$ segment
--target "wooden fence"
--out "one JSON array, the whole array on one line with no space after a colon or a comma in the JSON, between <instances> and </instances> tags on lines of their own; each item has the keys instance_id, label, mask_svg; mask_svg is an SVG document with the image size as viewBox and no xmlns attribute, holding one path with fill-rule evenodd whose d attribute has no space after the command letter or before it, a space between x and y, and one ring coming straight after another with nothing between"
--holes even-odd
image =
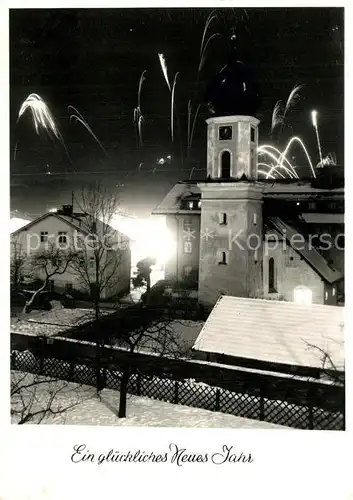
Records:
<instances>
[{"instance_id":1,"label":"wooden fence","mask_svg":"<svg viewBox=\"0 0 353 500\"><path fill-rule=\"evenodd\" d=\"M41 374L75 382L118 390L122 372L128 369L131 373L128 388L129 393L153 398L173 403L202 408L304 429L345 430L345 399L344 386L334 385L328 382L282 374L267 373L263 371L226 366L194 360L176 359L160 357L151 354L131 353L112 347L100 347L98 357L96 346L92 343L60 338L46 338L21 334L11 334L11 369Z\"/></svg>"}]
</instances>

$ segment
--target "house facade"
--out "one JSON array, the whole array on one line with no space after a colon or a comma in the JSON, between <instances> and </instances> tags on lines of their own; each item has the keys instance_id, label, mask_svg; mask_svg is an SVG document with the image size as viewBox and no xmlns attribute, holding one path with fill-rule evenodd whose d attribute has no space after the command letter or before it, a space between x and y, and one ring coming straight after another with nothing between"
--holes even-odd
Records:
<instances>
[{"instance_id":1,"label":"house facade","mask_svg":"<svg viewBox=\"0 0 353 500\"><path fill-rule=\"evenodd\" d=\"M260 179L258 175L258 120L251 116L220 116L208 119L207 164L206 180L178 182L152 213L166 216L167 224L177 243L176 253L170 257L166 264L166 279L181 282L188 274L193 277L200 301L209 306L213 306L221 295L291 301L333 305L344 302L344 187L341 175L333 175L335 167L327 167L314 179Z\"/></svg>"},{"instance_id":2,"label":"house facade","mask_svg":"<svg viewBox=\"0 0 353 500\"><path fill-rule=\"evenodd\" d=\"M95 238L100 239L99 227L94 235L90 235L85 224L85 215L80 213L73 213L72 205L65 205L61 210L44 214L18 230L11 233L11 259L15 259L15 254L24 256L24 275L28 281L43 280L44 276L42 272L34 272L31 266L32 257L45 253L49 255L53 248L59 250L62 255L74 252L78 256L73 266L69 263L65 272L56 274L50 279L48 286L53 291L75 294L75 290L88 296L96 285L96 259L93 247ZM130 280L131 258L129 239L119 231L109 228L109 245L103 246L102 254L99 259L99 280L105 284L101 292L101 298L105 299L130 292Z\"/></svg>"}]
</instances>

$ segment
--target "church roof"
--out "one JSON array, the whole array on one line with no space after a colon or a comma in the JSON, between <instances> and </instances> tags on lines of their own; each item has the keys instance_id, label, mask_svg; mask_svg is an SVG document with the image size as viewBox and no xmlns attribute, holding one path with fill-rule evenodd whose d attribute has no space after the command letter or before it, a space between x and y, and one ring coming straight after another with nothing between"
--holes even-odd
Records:
<instances>
[{"instance_id":1,"label":"church roof","mask_svg":"<svg viewBox=\"0 0 353 500\"><path fill-rule=\"evenodd\" d=\"M306 367L313 368L323 368L322 357L324 353L320 349L328 353L337 369L343 369L344 361L343 308L336 306L329 306L316 304L304 305L291 302L243 298L228 296L221 296L205 323L193 347L194 350L231 356L240 359L259 360L265 363ZM324 366L328 369L333 366Z\"/></svg>"},{"instance_id":2,"label":"church roof","mask_svg":"<svg viewBox=\"0 0 353 500\"><path fill-rule=\"evenodd\" d=\"M181 201L186 198L194 196L200 197L200 190L196 183L190 182L179 182L169 191L162 201L151 213L155 215L173 213L182 213L190 211L180 209Z\"/></svg>"},{"instance_id":3,"label":"church roof","mask_svg":"<svg viewBox=\"0 0 353 500\"><path fill-rule=\"evenodd\" d=\"M331 266L328 263L324 257L304 239L297 245L293 244L293 236L301 234L301 232L283 221L278 217L269 217L269 221L280 233L289 242L291 247L302 256L305 261L327 282L331 284L343 278L342 274Z\"/></svg>"}]
</instances>

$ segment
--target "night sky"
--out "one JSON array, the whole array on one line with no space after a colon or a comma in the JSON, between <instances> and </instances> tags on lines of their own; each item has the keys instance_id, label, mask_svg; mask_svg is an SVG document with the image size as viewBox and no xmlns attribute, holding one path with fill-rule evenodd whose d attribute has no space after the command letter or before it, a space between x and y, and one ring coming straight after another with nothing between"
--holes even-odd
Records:
<instances>
[{"instance_id":1,"label":"night sky","mask_svg":"<svg viewBox=\"0 0 353 500\"><path fill-rule=\"evenodd\" d=\"M282 148L293 134L304 140L314 161L319 162L315 134L310 117L311 109L317 109L323 154L335 153L339 164L344 164L343 151L344 98L343 9L326 8L216 9L217 20L213 20L207 32L207 38L214 33L221 33L210 42L202 71L198 73L200 46L206 20L212 9L135 9L64 9L10 10L10 86L11 208L20 210L33 218L49 208L71 202L71 190L78 190L84 183L98 180L121 193L122 208L132 215L147 216L176 181L188 179L193 166L193 178L205 178L206 136L205 119L211 115L203 104L196 122L191 151L187 156L187 106L190 99L194 110L204 99L205 86L226 62L228 40L231 32L236 32L240 57L253 71L260 90L261 106L257 115L260 120L260 143L270 142ZM18 113L22 103L30 93L36 93L44 99L56 119L68 152L57 139L42 132L37 135L28 110L17 124ZM299 100L288 116L286 127L270 138L272 109L278 99L286 100L295 84L304 84ZM170 117L171 95L161 70L157 53L163 53L166 58L170 82L179 71L175 91L175 120L174 143L171 139ZM139 141L137 129L133 121L140 75L147 70L141 93L141 111L145 121L142 128L143 146ZM80 112L103 146L105 152L82 124L69 120L68 105L73 106ZM296 149L293 153L298 165L306 163ZM156 160L171 154L173 159L161 165Z\"/></svg>"}]
</instances>

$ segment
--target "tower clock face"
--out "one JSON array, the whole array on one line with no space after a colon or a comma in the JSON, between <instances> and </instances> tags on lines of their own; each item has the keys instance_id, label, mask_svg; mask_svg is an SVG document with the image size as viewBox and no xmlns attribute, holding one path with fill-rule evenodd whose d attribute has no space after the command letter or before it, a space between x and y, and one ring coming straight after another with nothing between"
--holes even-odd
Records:
<instances>
[{"instance_id":1,"label":"tower clock face","mask_svg":"<svg viewBox=\"0 0 353 500\"><path fill-rule=\"evenodd\" d=\"M232 138L232 127L230 126L224 126L219 128L219 139L222 140L231 140Z\"/></svg>"}]
</instances>

